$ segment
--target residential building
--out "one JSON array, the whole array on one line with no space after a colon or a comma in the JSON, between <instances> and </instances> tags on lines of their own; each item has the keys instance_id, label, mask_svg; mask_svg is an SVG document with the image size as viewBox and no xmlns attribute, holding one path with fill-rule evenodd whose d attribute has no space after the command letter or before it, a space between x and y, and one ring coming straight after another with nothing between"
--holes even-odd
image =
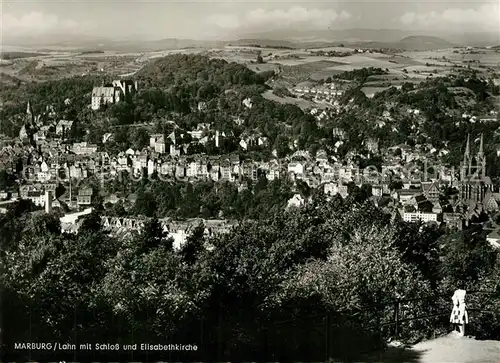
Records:
<instances>
[{"instance_id":1,"label":"residential building","mask_svg":"<svg viewBox=\"0 0 500 363\"><path fill-rule=\"evenodd\" d=\"M437 183L435 182L423 182L421 183L423 194L429 201L433 202L437 202L439 199L440 195L440 191Z\"/></svg>"},{"instance_id":2,"label":"residential building","mask_svg":"<svg viewBox=\"0 0 500 363\"><path fill-rule=\"evenodd\" d=\"M418 212L410 213L403 213L403 220L407 222L415 222L419 221L426 222L437 222L438 218L438 214L434 213L423 213L416 211Z\"/></svg>"},{"instance_id":3,"label":"residential building","mask_svg":"<svg viewBox=\"0 0 500 363\"><path fill-rule=\"evenodd\" d=\"M186 172L188 178L194 178L198 176L199 163L196 161L192 161L192 162L188 164Z\"/></svg>"},{"instance_id":4,"label":"residential building","mask_svg":"<svg viewBox=\"0 0 500 363\"><path fill-rule=\"evenodd\" d=\"M42 207L44 206L45 201L44 197L44 193L42 191L36 190L38 191L29 191L24 199L30 200L31 202L37 206Z\"/></svg>"},{"instance_id":5,"label":"residential building","mask_svg":"<svg viewBox=\"0 0 500 363\"><path fill-rule=\"evenodd\" d=\"M210 178L214 181L218 181L220 178L220 166L218 165L212 165L210 169L209 174Z\"/></svg>"},{"instance_id":6,"label":"residential building","mask_svg":"<svg viewBox=\"0 0 500 363\"><path fill-rule=\"evenodd\" d=\"M348 196L348 190L347 185L344 185L336 183L327 183L325 184L324 185L324 193L332 196L338 194L345 198Z\"/></svg>"},{"instance_id":7,"label":"residential building","mask_svg":"<svg viewBox=\"0 0 500 363\"><path fill-rule=\"evenodd\" d=\"M155 144L158 139L164 135L162 134L153 134L151 135L150 136L150 145L149 143L150 148L154 149L155 148Z\"/></svg>"},{"instance_id":8,"label":"residential building","mask_svg":"<svg viewBox=\"0 0 500 363\"><path fill-rule=\"evenodd\" d=\"M74 153L78 155L88 155L97 152L98 147L94 144L90 144L86 142L83 142L79 143L74 143L72 149L73 153Z\"/></svg>"},{"instance_id":9,"label":"residential building","mask_svg":"<svg viewBox=\"0 0 500 363\"><path fill-rule=\"evenodd\" d=\"M422 195L422 189L401 189L394 192L393 197L403 203L408 201L413 198L417 196Z\"/></svg>"},{"instance_id":10,"label":"residential building","mask_svg":"<svg viewBox=\"0 0 500 363\"><path fill-rule=\"evenodd\" d=\"M60 120L56 126L56 134L63 139L67 139L71 134L73 126L74 121L64 120Z\"/></svg>"},{"instance_id":11,"label":"residential building","mask_svg":"<svg viewBox=\"0 0 500 363\"><path fill-rule=\"evenodd\" d=\"M165 140L163 135L162 135L155 141L154 145L154 149L157 153L161 154L165 153L166 149L166 145Z\"/></svg>"},{"instance_id":12,"label":"residential building","mask_svg":"<svg viewBox=\"0 0 500 363\"><path fill-rule=\"evenodd\" d=\"M202 130L197 130L193 131L188 131L188 133L193 139L200 140L203 136L204 131Z\"/></svg>"},{"instance_id":13,"label":"residential building","mask_svg":"<svg viewBox=\"0 0 500 363\"><path fill-rule=\"evenodd\" d=\"M79 189L77 199L77 203L79 206L86 205L90 205L92 200L93 191L92 188L88 187L84 187Z\"/></svg>"},{"instance_id":14,"label":"residential building","mask_svg":"<svg viewBox=\"0 0 500 363\"><path fill-rule=\"evenodd\" d=\"M293 207L300 207L304 205L305 203L305 201L303 197L299 194L295 194L287 203L287 209Z\"/></svg>"},{"instance_id":15,"label":"residential building","mask_svg":"<svg viewBox=\"0 0 500 363\"><path fill-rule=\"evenodd\" d=\"M288 164L288 172L297 175L302 175L304 172L304 166L302 163L298 162L292 162Z\"/></svg>"},{"instance_id":16,"label":"residential building","mask_svg":"<svg viewBox=\"0 0 500 363\"><path fill-rule=\"evenodd\" d=\"M234 177L230 166L229 164L224 164L220 166L220 175L222 180L224 180L232 182L234 181Z\"/></svg>"},{"instance_id":17,"label":"residential building","mask_svg":"<svg viewBox=\"0 0 500 363\"><path fill-rule=\"evenodd\" d=\"M175 170L175 177L178 178L182 179L186 177L186 166L184 165L176 165Z\"/></svg>"}]
</instances>

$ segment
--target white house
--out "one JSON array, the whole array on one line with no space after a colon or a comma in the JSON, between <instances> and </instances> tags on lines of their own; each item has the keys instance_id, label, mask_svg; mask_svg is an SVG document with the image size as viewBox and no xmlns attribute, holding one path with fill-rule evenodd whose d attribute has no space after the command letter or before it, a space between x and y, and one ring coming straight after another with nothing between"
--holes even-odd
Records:
<instances>
[{"instance_id":1,"label":"white house","mask_svg":"<svg viewBox=\"0 0 500 363\"><path fill-rule=\"evenodd\" d=\"M295 194L289 201L288 199L287 208L295 207L299 207L303 206L305 202L303 197L299 194Z\"/></svg>"},{"instance_id":2,"label":"white house","mask_svg":"<svg viewBox=\"0 0 500 363\"><path fill-rule=\"evenodd\" d=\"M414 213L404 213L403 216L403 220L407 222L415 222L419 221L426 222L433 222L437 221L438 214L434 213L426 213L416 212Z\"/></svg>"},{"instance_id":3,"label":"white house","mask_svg":"<svg viewBox=\"0 0 500 363\"><path fill-rule=\"evenodd\" d=\"M302 175L304 172L304 165L303 165L299 162L292 162L288 164L288 171L289 173L293 173L297 175Z\"/></svg>"}]
</instances>

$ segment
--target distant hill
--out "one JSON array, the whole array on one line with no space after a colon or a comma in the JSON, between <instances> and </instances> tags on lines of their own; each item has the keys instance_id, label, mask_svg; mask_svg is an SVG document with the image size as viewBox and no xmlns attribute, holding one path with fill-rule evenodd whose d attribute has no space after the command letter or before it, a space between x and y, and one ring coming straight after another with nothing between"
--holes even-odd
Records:
<instances>
[{"instance_id":1,"label":"distant hill","mask_svg":"<svg viewBox=\"0 0 500 363\"><path fill-rule=\"evenodd\" d=\"M20 46L25 46L35 49L42 47L48 49L56 49L60 48L79 52L91 50L132 52L146 52L193 48L219 48L229 45L296 49L325 47L342 45L357 48L387 48L407 50L428 50L452 47L456 45L441 37L424 35L413 32L388 29L384 30L356 29L313 31L303 31L292 29L288 31L278 31L259 33L238 38L222 41L168 38L156 40L118 40L96 37L64 35L53 36L43 36L39 38L13 37L8 38L8 42L4 39L5 44Z\"/></svg>"},{"instance_id":2,"label":"distant hill","mask_svg":"<svg viewBox=\"0 0 500 363\"><path fill-rule=\"evenodd\" d=\"M255 46L260 47L279 48L283 48L294 49L299 47L300 45L294 42L284 40L268 39L259 39L257 38L253 39L249 38L247 39L240 39L232 41L226 41L224 45L239 46Z\"/></svg>"},{"instance_id":3,"label":"distant hill","mask_svg":"<svg viewBox=\"0 0 500 363\"><path fill-rule=\"evenodd\" d=\"M35 49L43 48L46 50L64 50L82 52L90 50L101 51L145 52L188 48L209 47L214 47L219 46L219 42L199 40L169 38L150 41L132 40L117 40L100 37L79 36L69 35L67 36L61 35L55 36L40 36L40 38L16 36L12 36L4 40L4 44L15 46L24 46L28 48Z\"/></svg>"},{"instance_id":4,"label":"distant hill","mask_svg":"<svg viewBox=\"0 0 500 363\"><path fill-rule=\"evenodd\" d=\"M277 30L246 35L245 38L267 39L278 40L285 40L296 43L313 42L395 42L405 37L412 35L419 35L415 32L393 29L359 29L334 29L324 30L306 31L295 29Z\"/></svg>"},{"instance_id":5,"label":"distant hill","mask_svg":"<svg viewBox=\"0 0 500 363\"><path fill-rule=\"evenodd\" d=\"M282 30L254 34L247 37L256 41L263 39L268 43L272 41L277 41L283 43L294 44L290 47L301 48L315 48L331 46L337 46L343 44L352 48L388 48L406 50L429 50L447 48L457 45L461 45L460 38L467 39L477 38L476 34L465 34L452 36L448 34L440 34L431 36L415 31L408 31L396 29L338 29L315 31L303 31L291 29L286 31ZM452 43L447 39L453 39Z\"/></svg>"},{"instance_id":6,"label":"distant hill","mask_svg":"<svg viewBox=\"0 0 500 363\"><path fill-rule=\"evenodd\" d=\"M226 43L232 45L246 46L269 47L273 48L304 49L323 48L343 45L352 48L369 48L373 49L388 48L393 49L422 51L447 48L451 48L456 45L441 38L429 36L409 36L393 42L369 41L355 41L351 40L341 41L311 41L295 42L282 40L264 39L243 39Z\"/></svg>"},{"instance_id":7,"label":"distant hill","mask_svg":"<svg viewBox=\"0 0 500 363\"><path fill-rule=\"evenodd\" d=\"M429 50L436 49L451 48L457 45L439 37L427 36L409 36L402 39L396 43L397 47L402 49L409 50Z\"/></svg>"},{"instance_id":8,"label":"distant hill","mask_svg":"<svg viewBox=\"0 0 500 363\"><path fill-rule=\"evenodd\" d=\"M192 48L208 48L219 47L222 43L214 41L209 41L186 39L167 38L153 41L143 41L145 42L133 41L127 42L123 41L111 42L102 46L101 49L104 48L108 50L123 51L155 51L168 50Z\"/></svg>"}]
</instances>

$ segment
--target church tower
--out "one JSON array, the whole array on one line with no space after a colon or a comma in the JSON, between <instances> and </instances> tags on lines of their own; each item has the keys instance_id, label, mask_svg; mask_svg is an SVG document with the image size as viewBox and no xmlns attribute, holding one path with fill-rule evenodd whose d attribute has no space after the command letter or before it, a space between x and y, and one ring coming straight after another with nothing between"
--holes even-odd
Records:
<instances>
[{"instance_id":1,"label":"church tower","mask_svg":"<svg viewBox=\"0 0 500 363\"><path fill-rule=\"evenodd\" d=\"M30 102L29 100L27 104L26 117L26 123L31 124L33 124L34 120L34 116L32 107Z\"/></svg>"},{"instance_id":2,"label":"church tower","mask_svg":"<svg viewBox=\"0 0 500 363\"><path fill-rule=\"evenodd\" d=\"M461 181L465 181L467 176L471 175L472 171L472 159L470 149L470 133L467 138L466 148L465 149L463 162L461 163L460 170Z\"/></svg>"},{"instance_id":3,"label":"church tower","mask_svg":"<svg viewBox=\"0 0 500 363\"><path fill-rule=\"evenodd\" d=\"M480 141L480 145L479 150L476 157L476 162L477 174L482 180L486 175L486 160L483 149L483 134L481 134Z\"/></svg>"},{"instance_id":4,"label":"church tower","mask_svg":"<svg viewBox=\"0 0 500 363\"><path fill-rule=\"evenodd\" d=\"M32 107L30 101L28 101L27 106L25 119L24 124L23 124L19 133L19 138L22 140L30 140L32 133L32 127L34 119Z\"/></svg>"}]
</instances>

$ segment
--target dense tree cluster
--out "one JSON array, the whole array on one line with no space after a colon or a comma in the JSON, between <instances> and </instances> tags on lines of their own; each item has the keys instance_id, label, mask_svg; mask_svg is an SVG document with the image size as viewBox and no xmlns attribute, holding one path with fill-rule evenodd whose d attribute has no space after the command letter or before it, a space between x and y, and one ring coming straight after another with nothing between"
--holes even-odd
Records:
<instances>
[{"instance_id":1,"label":"dense tree cluster","mask_svg":"<svg viewBox=\"0 0 500 363\"><path fill-rule=\"evenodd\" d=\"M235 183L225 182L202 181L195 183L182 182L173 180L169 182L156 179L155 177L137 182L133 182L125 173L118 179L106 186L107 192L127 196L133 192L138 196L133 206L122 202L112 205L105 205L108 213L112 215L123 216L128 214L162 218L168 217L181 218L206 218L257 219L267 218L274 213L284 209L288 200L293 196L292 183L286 179L278 179L268 182L265 177L261 177L255 182L248 180L244 189L239 189ZM303 196L307 197L305 191Z\"/></svg>"},{"instance_id":2,"label":"dense tree cluster","mask_svg":"<svg viewBox=\"0 0 500 363\"><path fill-rule=\"evenodd\" d=\"M155 343L195 343L201 348L187 356L171 352L155 357L189 360L269 360L275 353L274 360L299 359L324 360L329 357L347 359L349 353L360 352L392 334L389 329L379 336L379 324L391 321L393 299L410 299L446 293L447 299L420 299L406 306L407 314L448 313L451 293L458 283L473 290L498 288L499 258L482 236L468 231L446 234L434 228L407 224L391 218L367 201L362 204L337 196L328 202L321 194L315 194L311 203L300 209L274 213L267 219L243 222L227 234L204 237L202 228L197 228L180 250L173 250L172 240L166 238L156 219L149 220L142 234L134 234L118 239L102 233L97 213L88 217L78 236L60 234L58 220L54 216L30 214L28 205L15 204L0 220L0 235L2 239L3 335L9 353L13 353L12 346L17 341L116 342L123 344L144 341ZM486 332L499 334L498 304L484 300L479 301L488 313L478 314L471 326L472 331L479 336ZM448 327L445 321L430 319L400 325L402 339L418 338ZM77 359L97 359L85 357L79 352ZM327 329L329 345L324 346ZM330 316L330 320L324 321L321 316Z\"/></svg>"},{"instance_id":3,"label":"dense tree cluster","mask_svg":"<svg viewBox=\"0 0 500 363\"><path fill-rule=\"evenodd\" d=\"M389 73L381 68L369 67L365 68L355 69L351 71L346 71L342 73L333 76L333 79L348 80L355 81L363 85L370 76L376 76L388 74Z\"/></svg>"}]
</instances>

